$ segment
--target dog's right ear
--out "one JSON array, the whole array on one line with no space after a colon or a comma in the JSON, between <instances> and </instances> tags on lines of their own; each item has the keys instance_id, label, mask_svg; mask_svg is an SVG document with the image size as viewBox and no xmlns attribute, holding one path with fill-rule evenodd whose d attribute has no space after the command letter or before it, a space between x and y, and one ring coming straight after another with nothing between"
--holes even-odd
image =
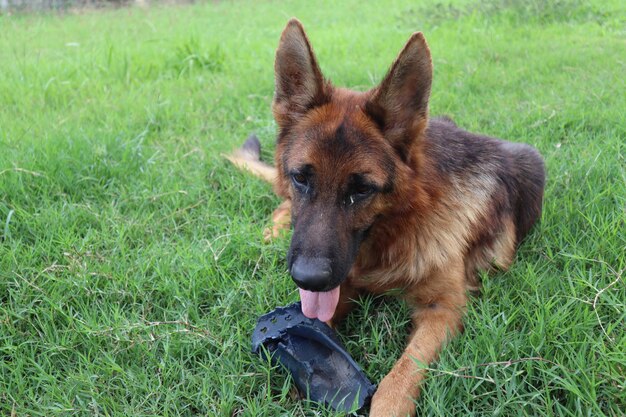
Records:
<instances>
[{"instance_id":1,"label":"dog's right ear","mask_svg":"<svg viewBox=\"0 0 626 417\"><path fill-rule=\"evenodd\" d=\"M308 39L300 22L294 18L289 21L282 34L276 54L275 65L275 94L272 108L277 124L282 128L287 127L295 118L320 105L324 104L330 100L330 85L324 79Z\"/></svg>"},{"instance_id":2,"label":"dog's right ear","mask_svg":"<svg viewBox=\"0 0 626 417\"><path fill-rule=\"evenodd\" d=\"M428 116L428 104L432 80L432 62L429 49L422 33L418 32L412 35L398 56L380 85L371 91L371 97L366 106L366 111L379 126L387 139L404 158L408 158L417 139L426 128Z\"/></svg>"}]
</instances>

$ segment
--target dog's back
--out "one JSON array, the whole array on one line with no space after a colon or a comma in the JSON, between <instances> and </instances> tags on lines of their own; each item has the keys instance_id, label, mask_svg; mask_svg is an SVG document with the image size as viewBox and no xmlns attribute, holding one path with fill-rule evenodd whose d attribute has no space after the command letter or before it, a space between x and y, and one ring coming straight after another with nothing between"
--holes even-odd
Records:
<instances>
[{"instance_id":1,"label":"dog's back","mask_svg":"<svg viewBox=\"0 0 626 417\"><path fill-rule=\"evenodd\" d=\"M442 197L442 206L455 209L447 212L457 218L450 221L458 225L454 230L454 239L466 248L466 276L472 287L476 285L475 277L477 270L486 269L491 267L506 268L511 264L516 248L541 214L545 172L543 160L539 153L529 145L509 142L461 130L451 119L443 117L430 119L423 146L425 157L434 167L435 175L440 184L446 184L447 196Z\"/></svg>"},{"instance_id":2,"label":"dog's back","mask_svg":"<svg viewBox=\"0 0 626 417\"><path fill-rule=\"evenodd\" d=\"M503 149L510 154L512 161L510 166L511 170L511 175L516 181L516 201L515 208L517 223L517 243L519 244L539 218L542 210L543 193L545 182L545 169L543 159L536 149L528 145L519 143L502 142Z\"/></svg>"}]
</instances>

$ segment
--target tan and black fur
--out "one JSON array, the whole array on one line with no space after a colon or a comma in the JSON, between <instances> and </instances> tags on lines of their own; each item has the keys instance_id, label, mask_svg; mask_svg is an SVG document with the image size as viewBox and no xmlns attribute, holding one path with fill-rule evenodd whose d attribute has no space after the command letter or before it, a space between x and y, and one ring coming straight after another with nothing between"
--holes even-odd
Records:
<instances>
[{"instance_id":1,"label":"tan and black fur","mask_svg":"<svg viewBox=\"0 0 626 417\"><path fill-rule=\"evenodd\" d=\"M465 132L447 118L428 119L428 106L432 77L431 54L422 33L413 33L380 85L364 93L333 87L323 76L301 23L293 18L283 32L276 55L276 85L273 112L279 129L274 168L259 161L259 151L254 139L229 158L275 184L276 193L285 199L274 215L274 236L291 222L294 231L287 259L292 276L299 261L309 275L319 273L314 283L295 281L313 291L325 291L340 285L340 301L332 320L334 324L350 310L351 300L363 291L378 294L397 289L414 308L412 317L413 329L403 354L388 375L380 383L371 405L371 416L413 416L424 373L415 362L427 364L435 360L445 340L461 330L468 290L478 289L477 271L494 267L505 269L510 265L520 242L540 216L545 175L542 158L533 147Z\"/></svg>"}]
</instances>

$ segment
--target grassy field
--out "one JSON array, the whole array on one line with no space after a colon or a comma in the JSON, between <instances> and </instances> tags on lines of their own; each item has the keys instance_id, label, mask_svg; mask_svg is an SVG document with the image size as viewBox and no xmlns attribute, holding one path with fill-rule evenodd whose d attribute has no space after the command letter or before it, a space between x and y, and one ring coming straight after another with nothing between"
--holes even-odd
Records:
<instances>
[{"instance_id":1,"label":"grassy field","mask_svg":"<svg viewBox=\"0 0 626 417\"><path fill-rule=\"evenodd\" d=\"M395 1L384 6L363 2L231 2L44 15L0 16L0 415L326 416L334 414L293 398L287 374L250 354L250 335L259 314L297 300L297 292L284 267L288 237L263 245L261 236L278 201L268 186L233 168L221 156L255 131L265 146L264 156L271 158L276 128L269 111L273 90L273 53L287 18L298 16L306 26L325 74L337 84L363 90L378 82L412 31L423 30L431 48L436 69L430 112L449 115L467 129L537 146L546 159L548 176L543 219L522 247L511 271L484 278L484 293L471 304L463 335L448 345L433 369L416 406L420 416L623 416L626 409L626 84L626 8L620 0L595 1L493 0L429 2ZM400 353L407 333L408 308L392 299L366 298L340 329L344 343L372 380L379 381Z\"/></svg>"}]
</instances>

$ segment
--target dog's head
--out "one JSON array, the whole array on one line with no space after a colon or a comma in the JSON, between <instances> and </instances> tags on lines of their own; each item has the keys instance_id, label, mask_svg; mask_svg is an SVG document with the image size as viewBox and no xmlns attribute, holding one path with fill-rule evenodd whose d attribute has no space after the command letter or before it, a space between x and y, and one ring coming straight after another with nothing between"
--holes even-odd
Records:
<instances>
[{"instance_id":1,"label":"dog's head","mask_svg":"<svg viewBox=\"0 0 626 417\"><path fill-rule=\"evenodd\" d=\"M380 84L371 90L363 93L333 87L323 76L309 41L300 22L294 19L287 24L282 34L276 55L275 68L276 81L273 113L279 128L276 161L278 176L276 187L278 193L292 201L292 220L294 231L288 255L288 266L293 279L301 289L317 292L329 291L339 286L349 273L360 246L377 220L399 205L410 203L401 199L399 189L407 186L419 163L420 153L418 143L427 125L428 103L432 77L432 65L429 49L421 32L413 34Z\"/></svg>"}]
</instances>

